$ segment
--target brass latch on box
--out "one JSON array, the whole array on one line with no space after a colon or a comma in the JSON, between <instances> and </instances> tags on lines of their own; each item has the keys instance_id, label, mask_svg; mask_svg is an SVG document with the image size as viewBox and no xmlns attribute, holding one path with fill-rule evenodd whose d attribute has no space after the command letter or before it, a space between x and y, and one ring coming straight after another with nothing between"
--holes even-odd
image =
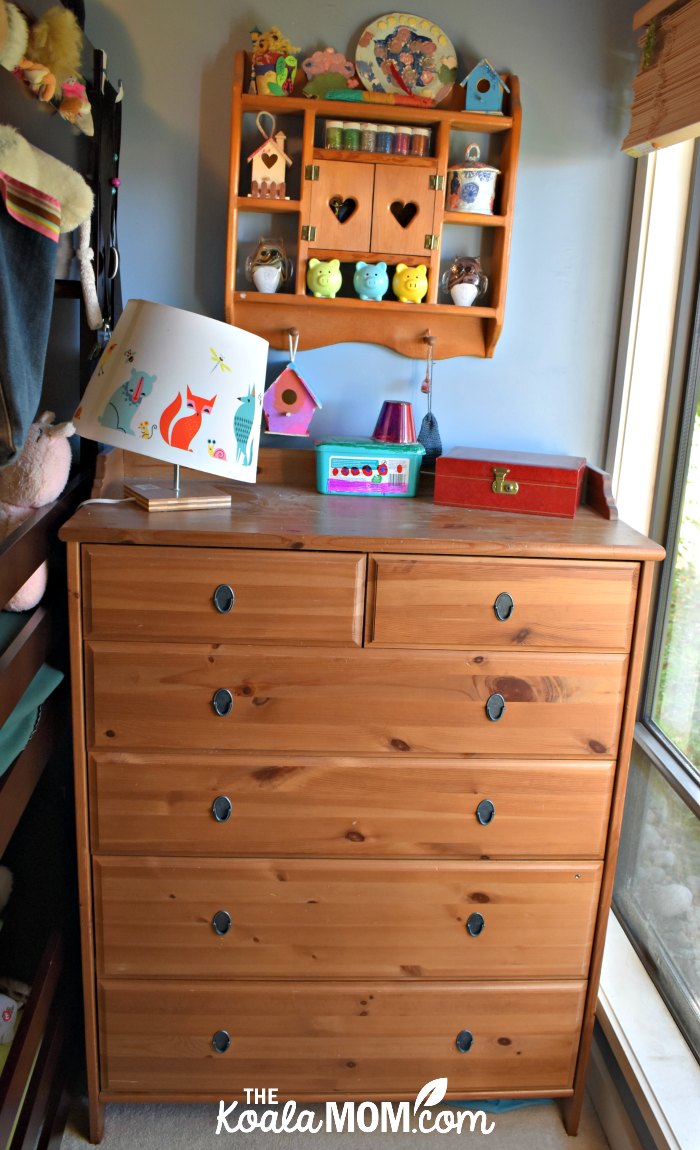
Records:
<instances>
[{"instance_id":1,"label":"brass latch on box","mask_svg":"<svg viewBox=\"0 0 700 1150\"><path fill-rule=\"evenodd\" d=\"M494 479L492 485L492 491L497 494L516 495L519 489L519 483L514 480L508 481L504 478L509 472L509 468L497 467L493 467Z\"/></svg>"}]
</instances>

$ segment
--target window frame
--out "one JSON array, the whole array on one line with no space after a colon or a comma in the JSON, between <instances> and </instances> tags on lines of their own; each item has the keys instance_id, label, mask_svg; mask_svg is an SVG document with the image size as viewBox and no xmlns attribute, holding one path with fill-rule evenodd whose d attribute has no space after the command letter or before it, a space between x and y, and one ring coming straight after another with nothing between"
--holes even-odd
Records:
<instances>
[{"instance_id":1,"label":"window frame","mask_svg":"<svg viewBox=\"0 0 700 1150\"><path fill-rule=\"evenodd\" d=\"M700 819L700 774L651 718L654 694L660 665L681 520L684 485L687 476L700 378L700 143L694 143L688 172L687 211L677 253L676 292L659 300L659 338L668 340L666 372L657 367L653 383L636 376L635 360L646 278L653 298L655 264L647 259L647 240L650 235L657 156L638 161L637 180L630 244L630 257L623 310L617 380L611 408L611 431L608 454L614 489L622 488L624 502L632 494L632 508L621 508L621 515L667 547L667 557L655 572L648 640L634 736L636 748L651 770L655 770L689 808ZM681 1034L689 1038L666 993L663 971L658 972L613 893L613 910L627 938L657 988ZM639 500L634 506L634 482L644 421L639 418L640 406L650 403L649 438L654 435L646 470L640 477ZM700 1053L688 1045L689 1054L700 1061Z\"/></svg>"}]
</instances>

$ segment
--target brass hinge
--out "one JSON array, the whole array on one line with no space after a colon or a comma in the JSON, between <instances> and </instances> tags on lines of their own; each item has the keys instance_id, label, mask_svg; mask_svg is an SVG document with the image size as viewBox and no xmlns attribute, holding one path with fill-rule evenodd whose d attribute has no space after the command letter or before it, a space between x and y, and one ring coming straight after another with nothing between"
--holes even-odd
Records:
<instances>
[{"instance_id":1,"label":"brass hinge","mask_svg":"<svg viewBox=\"0 0 700 1150\"><path fill-rule=\"evenodd\" d=\"M445 177L442 175L438 175L434 174L429 177L429 186L431 190L441 191L444 190L445 184Z\"/></svg>"},{"instance_id":2,"label":"brass hinge","mask_svg":"<svg viewBox=\"0 0 700 1150\"><path fill-rule=\"evenodd\" d=\"M318 164L308 164L305 168L305 179L309 181L318 181L320 177L320 170Z\"/></svg>"},{"instance_id":3,"label":"brass hinge","mask_svg":"<svg viewBox=\"0 0 700 1150\"><path fill-rule=\"evenodd\" d=\"M424 241L424 247L429 250L436 250L439 246L439 235L435 234L426 234Z\"/></svg>"},{"instance_id":4,"label":"brass hinge","mask_svg":"<svg viewBox=\"0 0 700 1150\"><path fill-rule=\"evenodd\" d=\"M314 242L316 238L316 227L312 225L303 225L301 231L301 239L308 242Z\"/></svg>"}]
</instances>

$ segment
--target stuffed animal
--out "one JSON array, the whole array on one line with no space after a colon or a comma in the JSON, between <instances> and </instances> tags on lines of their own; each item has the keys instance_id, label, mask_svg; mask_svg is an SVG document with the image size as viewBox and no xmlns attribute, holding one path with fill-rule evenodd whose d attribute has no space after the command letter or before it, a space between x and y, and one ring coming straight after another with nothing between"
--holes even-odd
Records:
<instances>
[{"instance_id":1,"label":"stuffed animal","mask_svg":"<svg viewBox=\"0 0 700 1150\"><path fill-rule=\"evenodd\" d=\"M15 462L0 470L0 540L10 534L35 510L57 499L63 490L69 475L72 456L68 437L75 433L72 423L53 424L54 413L46 411L30 427L22 450ZM45 592L47 581L47 566L44 562L23 585L5 606L4 610L17 611L29 610L37 605Z\"/></svg>"},{"instance_id":2,"label":"stuffed animal","mask_svg":"<svg viewBox=\"0 0 700 1150\"><path fill-rule=\"evenodd\" d=\"M36 96L43 102L53 101L64 118L75 124L87 135L95 134L91 111L80 76L80 69L83 41L83 32L74 12L60 4L51 6L36 21L31 21L18 6L5 0L0 0L0 65L20 76Z\"/></svg>"}]
</instances>

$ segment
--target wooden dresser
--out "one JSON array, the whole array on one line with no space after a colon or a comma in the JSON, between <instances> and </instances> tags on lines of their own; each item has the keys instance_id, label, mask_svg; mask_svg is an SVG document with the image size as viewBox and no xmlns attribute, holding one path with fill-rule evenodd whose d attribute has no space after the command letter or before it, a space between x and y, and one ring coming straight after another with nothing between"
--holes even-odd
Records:
<instances>
[{"instance_id":1,"label":"wooden dresser","mask_svg":"<svg viewBox=\"0 0 700 1150\"><path fill-rule=\"evenodd\" d=\"M435 507L429 496L396 500L323 497L307 482L265 483L235 486L233 510L150 514L129 504L84 506L62 530L69 558L79 860L91 1139L101 1139L104 1102L114 1100L233 1101L246 1088L278 1088L280 1100L412 1099L430 1079L448 1077L450 1098L560 1097L569 1133L578 1127L616 853L654 563L663 550L621 523L606 521L584 506L573 521Z\"/></svg>"}]
</instances>

